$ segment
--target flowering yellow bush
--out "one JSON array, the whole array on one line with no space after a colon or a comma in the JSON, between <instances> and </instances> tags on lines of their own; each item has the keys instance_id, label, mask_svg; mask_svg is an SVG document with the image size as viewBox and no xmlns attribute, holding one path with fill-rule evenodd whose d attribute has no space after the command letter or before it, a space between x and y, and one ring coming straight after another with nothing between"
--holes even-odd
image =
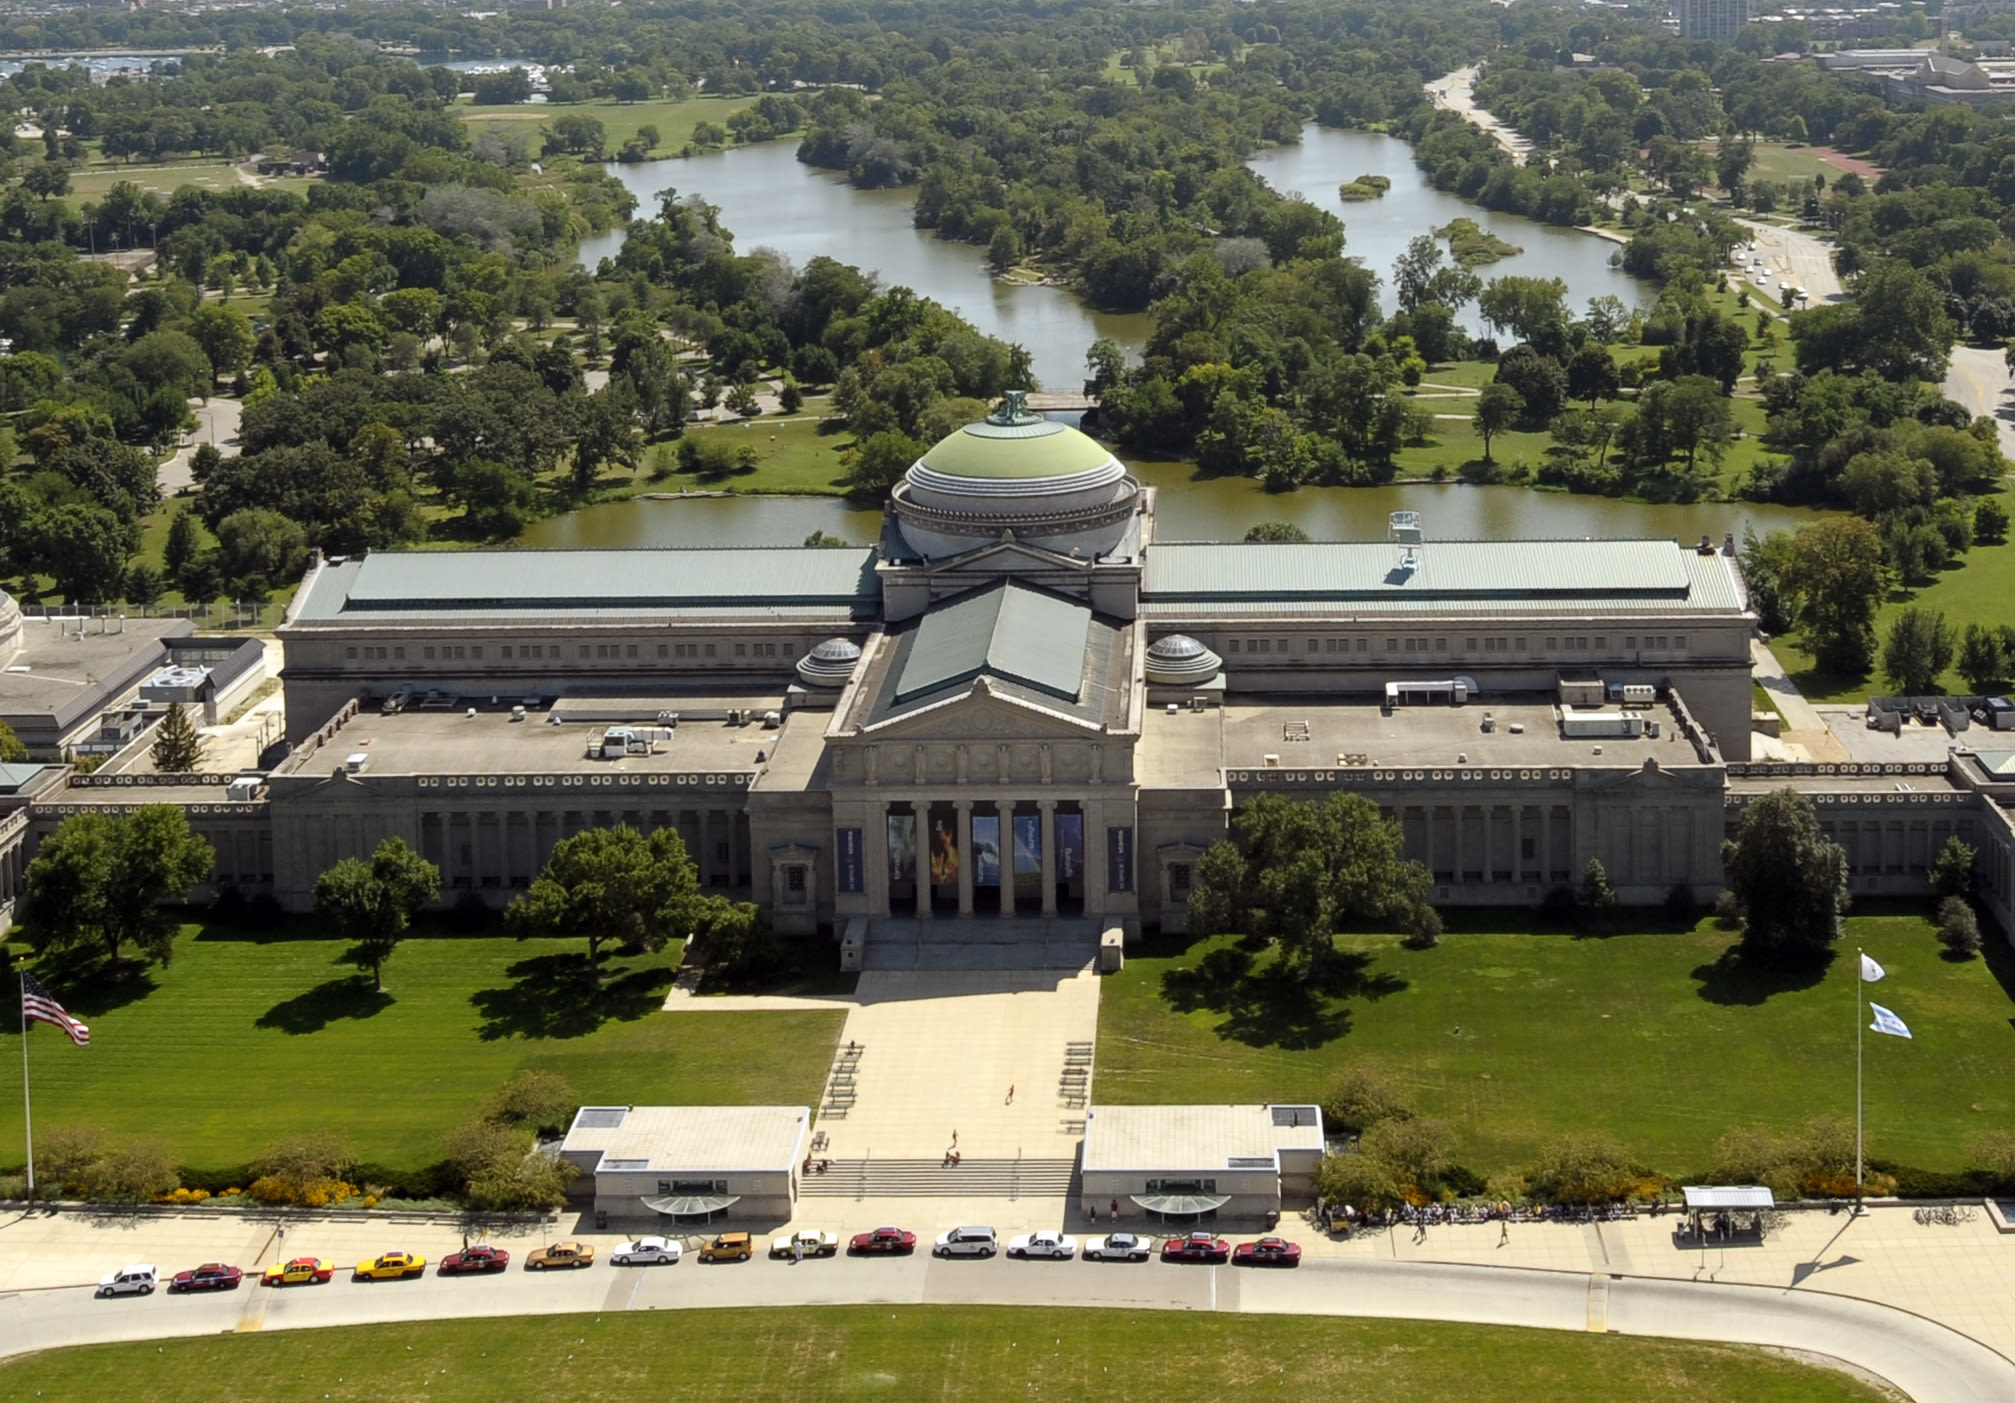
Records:
<instances>
[{"instance_id":1,"label":"flowering yellow bush","mask_svg":"<svg viewBox=\"0 0 2015 1403\"><path fill-rule=\"evenodd\" d=\"M265 1176L253 1182L248 1191L251 1197L265 1203L296 1204L312 1207L324 1207L343 1202L357 1196L357 1189L354 1184L338 1179L326 1179L299 1186L276 1176Z\"/></svg>"},{"instance_id":2,"label":"flowering yellow bush","mask_svg":"<svg viewBox=\"0 0 2015 1403\"><path fill-rule=\"evenodd\" d=\"M169 1193L155 1196L153 1201L157 1203L184 1205L199 1204L208 1200L212 1195L206 1190L179 1187Z\"/></svg>"}]
</instances>

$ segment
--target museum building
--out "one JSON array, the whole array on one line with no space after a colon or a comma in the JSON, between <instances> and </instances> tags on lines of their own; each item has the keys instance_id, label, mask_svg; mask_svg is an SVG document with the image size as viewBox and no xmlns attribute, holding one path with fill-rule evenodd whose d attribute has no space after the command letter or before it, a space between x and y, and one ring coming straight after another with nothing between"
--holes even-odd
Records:
<instances>
[{"instance_id":1,"label":"museum building","mask_svg":"<svg viewBox=\"0 0 2015 1403\"><path fill-rule=\"evenodd\" d=\"M72 811L147 801L183 802L220 849L216 881L305 910L319 872L398 833L443 869L445 900L501 904L529 884L557 840L595 825L676 826L710 889L756 900L785 932L872 930L876 923L1052 916L1108 927L1182 929L1196 861L1256 794L1363 793L1399 823L1442 904L1535 903L1600 857L1624 901L1655 904L1679 887L1706 901L1721 885L1719 846L1746 797L1774 781L1749 760L1752 616L1731 541L1437 540L1415 513L1395 513L1383 541L1228 545L1158 540L1152 494L1100 443L1009 398L1000 410L933 445L894 488L879 541L859 548L420 552L315 559L282 634L289 756L250 785L221 777L50 774L18 783L26 846ZM1905 814L1880 779L1809 766L1773 780L1838 788L1855 813L1857 890L1916 890L1945 834L1994 845L1983 875L1995 905L2007 887L2006 820L1980 784L1923 778Z\"/></svg>"}]
</instances>

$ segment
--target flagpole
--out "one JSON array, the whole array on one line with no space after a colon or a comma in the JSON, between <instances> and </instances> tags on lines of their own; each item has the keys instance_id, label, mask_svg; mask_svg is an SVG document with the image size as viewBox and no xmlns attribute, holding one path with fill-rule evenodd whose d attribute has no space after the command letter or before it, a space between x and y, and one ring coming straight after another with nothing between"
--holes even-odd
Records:
<instances>
[{"instance_id":1,"label":"flagpole","mask_svg":"<svg viewBox=\"0 0 2015 1403\"><path fill-rule=\"evenodd\" d=\"M26 1013L25 996L25 969L16 969L19 976L20 1010L20 1030L23 1061L24 1125L27 1159L27 1197L31 1205L35 1198L35 1172L32 1131L32 1098L29 1075L28 1038L30 1023Z\"/></svg>"},{"instance_id":2,"label":"flagpole","mask_svg":"<svg viewBox=\"0 0 2015 1403\"><path fill-rule=\"evenodd\" d=\"M1853 981L1857 994L1856 1025L1856 1202L1853 1213L1857 1217L1866 1211L1863 1201L1864 1186L1863 1129L1863 1053L1864 1033L1862 1019L1862 986L1865 981L1863 961L1866 952L1858 949Z\"/></svg>"}]
</instances>

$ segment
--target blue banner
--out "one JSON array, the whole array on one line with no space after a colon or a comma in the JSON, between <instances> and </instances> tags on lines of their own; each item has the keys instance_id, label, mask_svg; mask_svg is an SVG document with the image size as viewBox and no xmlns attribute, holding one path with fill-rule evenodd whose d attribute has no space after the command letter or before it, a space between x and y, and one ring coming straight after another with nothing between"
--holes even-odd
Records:
<instances>
[{"instance_id":1,"label":"blue banner","mask_svg":"<svg viewBox=\"0 0 2015 1403\"><path fill-rule=\"evenodd\" d=\"M998 888L1001 884L1000 827L997 815L975 815L970 818L972 858L975 888Z\"/></svg>"},{"instance_id":2,"label":"blue banner","mask_svg":"<svg viewBox=\"0 0 2015 1403\"><path fill-rule=\"evenodd\" d=\"M1107 830L1107 886L1110 893L1131 893L1134 889L1134 829L1130 826L1109 826Z\"/></svg>"},{"instance_id":3,"label":"blue banner","mask_svg":"<svg viewBox=\"0 0 2015 1403\"><path fill-rule=\"evenodd\" d=\"M1013 820L1013 850L1014 871L1017 875L1028 874L1040 874L1042 867L1042 846L1040 817L1036 815L1014 815Z\"/></svg>"},{"instance_id":4,"label":"blue banner","mask_svg":"<svg viewBox=\"0 0 2015 1403\"><path fill-rule=\"evenodd\" d=\"M838 891L842 893L860 893L864 891L863 829L856 827L841 827L837 831L838 865Z\"/></svg>"},{"instance_id":5,"label":"blue banner","mask_svg":"<svg viewBox=\"0 0 2015 1403\"><path fill-rule=\"evenodd\" d=\"M1076 881L1082 876L1084 860L1084 827L1082 814L1060 813L1055 816L1057 879L1065 883Z\"/></svg>"}]
</instances>

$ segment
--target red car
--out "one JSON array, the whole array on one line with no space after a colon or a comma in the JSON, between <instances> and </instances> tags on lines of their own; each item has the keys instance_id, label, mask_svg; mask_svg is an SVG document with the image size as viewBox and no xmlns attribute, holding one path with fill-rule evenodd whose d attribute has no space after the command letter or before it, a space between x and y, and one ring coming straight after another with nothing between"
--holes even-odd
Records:
<instances>
[{"instance_id":1,"label":"red car","mask_svg":"<svg viewBox=\"0 0 2015 1403\"><path fill-rule=\"evenodd\" d=\"M439 1270L441 1274L480 1273L506 1270L510 1256L506 1250L485 1245L476 1245L446 1255L440 1262Z\"/></svg>"},{"instance_id":2,"label":"red car","mask_svg":"<svg viewBox=\"0 0 2015 1403\"><path fill-rule=\"evenodd\" d=\"M1233 1253L1233 1264L1259 1266L1297 1266L1301 1258L1301 1249L1297 1244L1275 1237L1267 1237L1253 1242L1240 1244Z\"/></svg>"},{"instance_id":3,"label":"red car","mask_svg":"<svg viewBox=\"0 0 2015 1403\"><path fill-rule=\"evenodd\" d=\"M243 1271L238 1267L226 1264L206 1263L194 1269L177 1273L166 1288L173 1293L237 1289L243 1280Z\"/></svg>"},{"instance_id":4,"label":"red car","mask_svg":"<svg viewBox=\"0 0 2015 1403\"><path fill-rule=\"evenodd\" d=\"M869 1232L855 1235L850 1241L850 1249L853 1253L864 1254L876 1253L885 1254L913 1252L917 1243L915 1233L892 1227L882 1227Z\"/></svg>"},{"instance_id":5,"label":"red car","mask_svg":"<svg viewBox=\"0 0 2015 1403\"><path fill-rule=\"evenodd\" d=\"M1223 1263L1229 1260L1231 1250L1228 1242L1206 1231L1197 1231L1178 1238L1172 1238L1163 1243L1161 1257L1164 1262L1188 1262Z\"/></svg>"}]
</instances>

